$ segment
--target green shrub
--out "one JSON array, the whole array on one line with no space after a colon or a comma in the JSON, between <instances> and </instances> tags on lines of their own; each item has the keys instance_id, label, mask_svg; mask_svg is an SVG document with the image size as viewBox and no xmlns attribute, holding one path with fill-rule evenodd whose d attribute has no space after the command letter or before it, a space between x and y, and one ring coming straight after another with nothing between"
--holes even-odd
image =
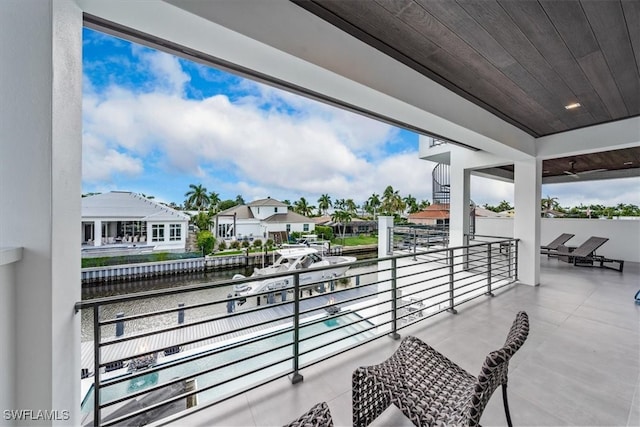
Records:
<instances>
[{"instance_id":1,"label":"green shrub","mask_svg":"<svg viewBox=\"0 0 640 427\"><path fill-rule=\"evenodd\" d=\"M202 250L204 254L208 254L212 253L216 241L211 232L207 230L204 230L197 233L197 243L198 247Z\"/></svg>"},{"instance_id":2,"label":"green shrub","mask_svg":"<svg viewBox=\"0 0 640 427\"><path fill-rule=\"evenodd\" d=\"M253 245L255 248L259 248L262 247L262 240L260 239L255 239L253 243Z\"/></svg>"},{"instance_id":3,"label":"green shrub","mask_svg":"<svg viewBox=\"0 0 640 427\"><path fill-rule=\"evenodd\" d=\"M274 245L274 241L271 239L267 239L266 244L267 248L271 249Z\"/></svg>"},{"instance_id":4,"label":"green shrub","mask_svg":"<svg viewBox=\"0 0 640 427\"><path fill-rule=\"evenodd\" d=\"M223 251L221 250L225 250L227 246L224 240L223 240L218 243L218 250Z\"/></svg>"},{"instance_id":5,"label":"green shrub","mask_svg":"<svg viewBox=\"0 0 640 427\"><path fill-rule=\"evenodd\" d=\"M242 247L245 248L251 247L250 246L250 242L246 240L242 242Z\"/></svg>"},{"instance_id":6,"label":"green shrub","mask_svg":"<svg viewBox=\"0 0 640 427\"><path fill-rule=\"evenodd\" d=\"M239 249L240 247L240 242L236 240L235 240L230 243L230 248L233 249Z\"/></svg>"},{"instance_id":7,"label":"green shrub","mask_svg":"<svg viewBox=\"0 0 640 427\"><path fill-rule=\"evenodd\" d=\"M333 240L334 236L333 230L331 227L327 226L316 226L314 231L321 239L328 240Z\"/></svg>"}]
</instances>

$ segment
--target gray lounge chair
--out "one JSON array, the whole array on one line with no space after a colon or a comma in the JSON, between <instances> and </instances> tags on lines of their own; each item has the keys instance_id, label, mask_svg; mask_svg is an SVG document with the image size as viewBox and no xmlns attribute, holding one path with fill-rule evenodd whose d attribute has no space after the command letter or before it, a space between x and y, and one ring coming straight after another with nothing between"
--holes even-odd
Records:
<instances>
[{"instance_id":1,"label":"gray lounge chair","mask_svg":"<svg viewBox=\"0 0 640 427\"><path fill-rule=\"evenodd\" d=\"M624 260L619 260L607 258L596 254L596 250L610 239L607 238L593 236L576 248L574 249L561 245L558 249L558 256L569 262L573 263L576 266L584 266L606 268L622 272L624 264ZM618 263L618 268L606 265L604 263Z\"/></svg>"},{"instance_id":2,"label":"gray lounge chair","mask_svg":"<svg viewBox=\"0 0 640 427\"><path fill-rule=\"evenodd\" d=\"M508 407L506 388L509 360L523 344L528 336L529 328L528 315L524 312L519 312L511 327L503 347L488 354L478 376L471 374L419 339L411 336L404 338L396 352L382 364L358 368L354 371L352 379L352 395L353 427L364 427L370 424L392 404L399 408L415 426L479 426L480 419L486 405L497 386L502 385L504 406L508 426L512 425Z\"/></svg>"},{"instance_id":3,"label":"gray lounge chair","mask_svg":"<svg viewBox=\"0 0 640 427\"><path fill-rule=\"evenodd\" d=\"M547 245L541 245L541 254L546 254L549 256L557 254L557 251L560 246L565 244L570 239L576 235L568 233L563 233Z\"/></svg>"}]
</instances>

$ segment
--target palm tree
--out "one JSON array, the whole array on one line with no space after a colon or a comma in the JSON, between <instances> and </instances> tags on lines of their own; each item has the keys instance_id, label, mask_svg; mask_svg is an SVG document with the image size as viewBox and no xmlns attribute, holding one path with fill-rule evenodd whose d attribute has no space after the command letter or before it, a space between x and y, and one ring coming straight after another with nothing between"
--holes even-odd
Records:
<instances>
[{"instance_id":1,"label":"palm tree","mask_svg":"<svg viewBox=\"0 0 640 427\"><path fill-rule=\"evenodd\" d=\"M304 197L301 197L300 200L294 203L294 211L302 215L307 216L311 215L312 211L312 208L308 203Z\"/></svg>"},{"instance_id":2,"label":"palm tree","mask_svg":"<svg viewBox=\"0 0 640 427\"><path fill-rule=\"evenodd\" d=\"M211 192L208 197L209 197L209 206L210 210L214 212L214 213L218 211L219 205L221 201L221 200L218 193L216 192Z\"/></svg>"},{"instance_id":3,"label":"palm tree","mask_svg":"<svg viewBox=\"0 0 640 427\"><path fill-rule=\"evenodd\" d=\"M420 201L419 206L418 204L419 210L423 210L427 208L427 207L431 205L430 201L426 199Z\"/></svg>"},{"instance_id":4,"label":"palm tree","mask_svg":"<svg viewBox=\"0 0 640 427\"><path fill-rule=\"evenodd\" d=\"M398 191L394 190L390 184L385 190L383 194L383 199L381 205L381 211L389 215L393 215L398 214L404 211L406 205Z\"/></svg>"},{"instance_id":5,"label":"palm tree","mask_svg":"<svg viewBox=\"0 0 640 427\"><path fill-rule=\"evenodd\" d=\"M346 225L352 220L352 216L351 212L344 210L338 210L333 213L331 217L332 221L337 223L342 226L342 239L344 245L344 241L346 229Z\"/></svg>"},{"instance_id":6,"label":"palm tree","mask_svg":"<svg viewBox=\"0 0 640 427\"><path fill-rule=\"evenodd\" d=\"M344 210L345 208L345 199L337 199L334 204L334 208L337 210Z\"/></svg>"},{"instance_id":7,"label":"palm tree","mask_svg":"<svg viewBox=\"0 0 640 427\"><path fill-rule=\"evenodd\" d=\"M190 184L189 186L190 190L184 194L187 199L185 201L185 207L195 207L199 211L203 210L209 203L209 197L206 188L199 184L198 185Z\"/></svg>"},{"instance_id":8,"label":"palm tree","mask_svg":"<svg viewBox=\"0 0 640 427\"><path fill-rule=\"evenodd\" d=\"M369 212L373 215L374 219L376 218L377 209L381 206L381 201L379 195L373 193L369 198L366 203Z\"/></svg>"},{"instance_id":9,"label":"palm tree","mask_svg":"<svg viewBox=\"0 0 640 427\"><path fill-rule=\"evenodd\" d=\"M242 195L237 195L235 199L236 204L239 205L245 205L245 201Z\"/></svg>"},{"instance_id":10,"label":"palm tree","mask_svg":"<svg viewBox=\"0 0 640 427\"><path fill-rule=\"evenodd\" d=\"M290 200L286 199L281 202L285 204L286 206L287 204L287 209L290 210L292 210L292 202L291 204Z\"/></svg>"},{"instance_id":11,"label":"palm tree","mask_svg":"<svg viewBox=\"0 0 640 427\"><path fill-rule=\"evenodd\" d=\"M409 213L414 213L419 211L418 203L417 202L416 198L410 194L404 198L403 199L403 200L407 207Z\"/></svg>"},{"instance_id":12,"label":"palm tree","mask_svg":"<svg viewBox=\"0 0 640 427\"><path fill-rule=\"evenodd\" d=\"M326 215L328 209L333 206L330 196L327 194L322 194L318 200L318 208L319 214L324 214Z\"/></svg>"},{"instance_id":13,"label":"palm tree","mask_svg":"<svg viewBox=\"0 0 640 427\"><path fill-rule=\"evenodd\" d=\"M344 202L344 209L352 214L355 214L357 210L358 206L357 205L354 201L353 199L346 199Z\"/></svg>"},{"instance_id":14,"label":"palm tree","mask_svg":"<svg viewBox=\"0 0 640 427\"><path fill-rule=\"evenodd\" d=\"M542 211L542 216L544 216L548 215L550 211L557 209L559 205L558 202L558 198L554 197L551 197L547 196L547 197L541 200L541 205L543 212Z\"/></svg>"}]
</instances>

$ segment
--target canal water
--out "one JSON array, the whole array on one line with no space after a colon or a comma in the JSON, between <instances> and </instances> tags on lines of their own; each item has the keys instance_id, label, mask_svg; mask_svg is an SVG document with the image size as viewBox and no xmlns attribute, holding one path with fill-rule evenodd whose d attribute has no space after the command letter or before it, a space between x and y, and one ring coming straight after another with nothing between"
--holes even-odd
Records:
<instances>
[{"instance_id":1,"label":"canal water","mask_svg":"<svg viewBox=\"0 0 640 427\"><path fill-rule=\"evenodd\" d=\"M101 306L100 319L112 319L120 312L127 316L176 308L181 304L187 306L220 300L219 304L185 310L185 323L199 319L216 316L227 312L226 301L227 296L233 293L231 285L221 285L202 290L115 303ZM96 286L83 286L82 293L83 300L138 293L153 290L164 290L200 284L214 284L232 279L235 274L251 275L253 267L248 268L186 274L153 278L152 279L109 283ZM129 321L125 325L126 333L176 325L177 321L177 312ZM376 280L371 273L375 270L375 265L353 267L346 272L349 279L338 280L338 288L354 286L356 282L356 276L360 276L358 280L361 285ZM83 309L81 315L81 341L89 341L93 339L93 309ZM257 306L257 297L247 299L247 302L236 310L244 310ZM113 336L115 332L115 324L102 328L103 336Z\"/></svg>"}]
</instances>

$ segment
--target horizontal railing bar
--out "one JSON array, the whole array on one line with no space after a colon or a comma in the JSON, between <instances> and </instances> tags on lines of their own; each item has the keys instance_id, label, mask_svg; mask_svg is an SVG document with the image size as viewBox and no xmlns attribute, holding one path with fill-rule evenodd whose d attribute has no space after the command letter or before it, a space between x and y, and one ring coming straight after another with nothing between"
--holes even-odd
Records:
<instances>
[{"instance_id":1,"label":"horizontal railing bar","mask_svg":"<svg viewBox=\"0 0 640 427\"><path fill-rule=\"evenodd\" d=\"M447 286L447 289L443 291L430 295L428 297L421 299L418 298L418 301L420 301L424 302L435 297L444 295L448 295L450 291L448 287L448 283L444 284L443 285L443 286ZM406 296L410 296L415 295L421 292L423 292L422 290L418 290L418 291L413 292L406 295L403 295L403 299ZM410 301L409 303L402 306L403 307L408 306L406 305L411 305ZM427 308L429 307L424 307Z\"/></svg>"},{"instance_id":2,"label":"horizontal railing bar","mask_svg":"<svg viewBox=\"0 0 640 427\"><path fill-rule=\"evenodd\" d=\"M378 326L367 320L361 317L360 320L353 321L349 323L342 325L336 326L331 329L323 331L311 336L299 339L300 343L319 337L323 335L331 333L335 331L359 324L360 323L365 322L372 326L365 329L360 330L353 334L347 335L339 340L349 338L362 333L368 331L372 328L377 328ZM305 325L305 327L321 323L325 321L334 318L334 317L318 319L308 325ZM323 346L332 344L332 342L323 344ZM342 316L337 315L335 318Z\"/></svg>"},{"instance_id":3,"label":"horizontal railing bar","mask_svg":"<svg viewBox=\"0 0 640 427\"><path fill-rule=\"evenodd\" d=\"M281 349L293 345L293 339L292 341L277 347L240 359L232 361L188 375L187 377L174 378L162 384L150 387L147 389L128 394L127 396L117 399L113 399L107 402L101 404L101 408L108 407L163 388L173 384L175 384L188 378L196 378L228 367ZM108 388L124 381L118 381L101 384L101 389ZM271 366L291 360L293 356L282 359L275 363L271 364ZM169 368L163 367L162 369L158 369L153 371L149 370L145 370L145 374L161 371ZM258 370L270 367L268 364L259 369ZM231 379L233 380L243 377L240 375ZM208 357L214 356L210 354L206 356ZM132 378L125 378L124 380L125 381Z\"/></svg>"},{"instance_id":4,"label":"horizontal railing bar","mask_svg":"<svg viewBox=\"0 0 640 427\"><path fill-rule=\"evenodd\" d=\"M274 323L273 320L267 320L262 322L236 328L232 330L217 333L203 337L185 341L174 345L179 345L184 346L207 340L212 339L231 334L241 331L254 328L260 326ZM137 353L138 356L151 355L160 351L164 351L166 347L158 348L144 352ZM104 362L99 366L105 366L110 363L129 360L132 357L126 357L122 359L111 360L108 362ZM292 315L277 318L278 321L293 317ZM103 342L100 347L108 347ZM168 330L163 330L157 334L166 332ZM112 344L111 342L107 344Z\"/></svg>"},{"instance_id":5,"label":"horizontal railing bar","mask_svg":"<svg viewBox=\"0 0 640 427\"><path fill-rule=\"evenodd\" d=\"M231 334L260 326L268 325L279 321L288 319L293 317L293 313L291 315L279 317L276 319L268 319L264 321L240 327L227 331L220 332L200 338L195 338L191 340L185 341L182 345L194 344L198 342ZM105 348L120 343L162 334L180 329L182 328L173 326L160 330L156 330L123 338L121 338L109 341L104 341L99 344L99 348ZM142 355L147 355L155 353L155 352L164 351L166 347L163 347L137 354ZM211 320L200 322L200 321L189 324L189 325L194 326L211 322ZM115 360L109 361L114 362Z\"/></svg>"},{"instance_id":6,"label":"horizontal railing bar","mask_svg":"<svg viewBox=\"0 0 640 427\"><path fill-rule=\"evenodd\" d=\"M126 322L151 317L168 314L171 312L178 312L182 310L186 311L190 309L202 308L198 306L185 306L181 307L144 313L137 315L125 316L120 318L116 317L99 322L99 326L107 326L122 321ZM208 317L200 319L198 322L204 322L228 318L258 312L272 307L276 307L282 305L290 304L290 301L285 301L274 304L270 304L268 307L260 306L238 312L230 313L220 313L220 315L216 317ZM230 299L224 299L222 300L217 300L214 302L206 305L226 304ZM192 322L188 324L181 324L180 327L187 327L185 326L196 324L196 322ZM233 300L243 299L241 297L234 297Z\"/></svg>"},{"instance_id":7,"label":"horizontal railing bar","mask_svg":"<svg viewBox=\"0 0 640 427\"><path fill-rule=\"evenodd\" d=\"M289 328L279 331L275 331L269 334L254 337L235 343L222 346L215 349L207 350L197 354L186 357L182 359L175 360L162 365L158 365L126 376L126 378L120 377L100 383L106 387L109 386L148 374L189 363L202 359L220 354L226 351L238 348L280 335L293 332L293 328ZM123 360L128 360L131 358L127 358ZM179 345L187 345L185 344L176 344Z\"/></svg>"},{"instance_id":8,"label":"horizontal railing bar","mask_svg":"<svg viewBox=\"0 0 640 427\"><path fill-rule=\"evenodd\" d=\"M184 324L180 324L160 329L156 329L149 331L127 336L120 338L110 339L107 341L102 341L100 344L101 347L106 347L123 342L129 341L163 333L200 325L215 321L218 321L254 312L249 310L245 312L238 312L214 318L207 318ZM293 317L293 314L273 319L269 319L262 322L252 324L248 326L236 329L225 333L232 333L238 330L247 329L272 323L289 318Z\"/></svg>"}]
</instances>

